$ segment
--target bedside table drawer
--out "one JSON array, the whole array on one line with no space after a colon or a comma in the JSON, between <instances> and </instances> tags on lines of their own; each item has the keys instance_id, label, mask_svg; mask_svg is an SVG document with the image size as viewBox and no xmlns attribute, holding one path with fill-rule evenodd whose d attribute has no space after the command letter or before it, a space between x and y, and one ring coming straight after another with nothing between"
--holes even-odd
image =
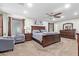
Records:
<instances>
[{"instance_id":1,"label":"bedside table drawer","mask_svg":"<svg viewBox=\"0 0 79 59\"><path fill-rule=\"evenodd\" d=\"M25 40L28 41L32 40L32 34L30 33L26 33L25 36Z\"/></svg>"}]
</instances>

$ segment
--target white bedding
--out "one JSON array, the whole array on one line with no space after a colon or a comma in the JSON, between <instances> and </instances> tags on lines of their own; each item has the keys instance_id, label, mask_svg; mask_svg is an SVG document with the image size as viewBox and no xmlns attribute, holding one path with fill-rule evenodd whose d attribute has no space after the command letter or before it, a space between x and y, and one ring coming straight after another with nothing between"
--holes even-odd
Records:
<instances>
[{"instance_id":1,"label":"white bedding","mask_svg":"<svg viewBox=\"0 0 79 59\"><path fill-rule=\"evenodd\" d=\"M41 43L42 41L43 33L33 33L32 37L40 41Z\"/></svg>"},{"instance_id":2,"label":"white bedding","mask_svg":"<svg viewBox=\"0 0 79 59\"><path fill-rule=\"evenodd\" d=\"M60 33L54 32L43 32L43 36L47 35L51 35L58 34Z\"/></svg>"},{"instance_id":3,"label":"white bedding","mask_svg":"<svg viewBox=\"0 0 79 59\"><path fill-rule=\"evenodd\" d=\"M33 33L32 37L40 41L41 43L42 41L43 36L48 35L53 35L58 34L60 33L52 32L40 32L38 33Z\"/></svg>"}]
</instances>

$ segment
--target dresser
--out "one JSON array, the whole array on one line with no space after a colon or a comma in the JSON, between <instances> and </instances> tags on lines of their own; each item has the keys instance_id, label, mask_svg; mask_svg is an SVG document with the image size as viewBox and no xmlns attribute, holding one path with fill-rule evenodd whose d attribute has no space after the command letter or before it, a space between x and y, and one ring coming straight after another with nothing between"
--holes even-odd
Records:
<instances>
[{"instance_id":1,"label":"dresser","mask_svg":"<svg viewBox=\"0 0 79 59\"><path fill-rule=\"evenodd\" d=\"M61 37L72 39L75 39L76 30L74 29L70 30L60 30L60 33Z\"/></svg>"},{"instance_id":2,"label":"dresser","mask_svg":"<svg viewBox=\"0 0 79 59\"><path fill-rule=\"evenodd\" d=\"M25 40L28 41L32 40L32 33L25 33Z\"/></svg>"}]
</instances>

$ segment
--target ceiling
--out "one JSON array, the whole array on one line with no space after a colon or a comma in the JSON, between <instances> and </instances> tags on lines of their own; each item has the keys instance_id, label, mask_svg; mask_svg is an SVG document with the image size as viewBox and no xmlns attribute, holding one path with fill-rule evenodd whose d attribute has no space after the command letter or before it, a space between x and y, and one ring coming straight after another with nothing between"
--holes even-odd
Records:
<instances>
[{"instance_id":1,"label":"ceiling","mask_svg":"<svg viewBox=\"0 0 79 59\"><path fill-rule=\"evenodd\" d=\"M32 7L28 7L27 4L26 2L26 4L22 3L0 3L0 10L7 13L11 16L23 18L21 17L25 17L36 20L42 20L51 21L49 22L53 21L52 22L64 20L69 20L70 19L79 17L79 14L75 15L74 14L75 12L79 13L79 3L71 3L71 4L70 8L67 8L63 7L67 4L65 3L35 3L31 4L34 5ZM53 18L56 20L50 20L50 17L47 16L46 13L50 13L51 12L55 12L53 13L62 12L62 15L60 15L65 17L62 18Z\"/></svg>"}]
</instances>

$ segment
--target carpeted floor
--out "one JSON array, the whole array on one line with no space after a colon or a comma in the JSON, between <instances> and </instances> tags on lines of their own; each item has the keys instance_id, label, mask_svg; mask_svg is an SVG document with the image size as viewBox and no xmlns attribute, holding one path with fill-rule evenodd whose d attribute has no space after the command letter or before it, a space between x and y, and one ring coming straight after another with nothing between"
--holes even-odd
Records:
<instances>
[{"instance_id":1,"label":"carpeted floor","mask_svg":"<svg viewBox=\"0 0 79 59\"><path fill-rule=\"evenodd\" d=\"M36 42L32 40L33 41L28 41L24 43L16 44L14 50L15 51L4 52L6 53L0 53L0 56L77 56L78 55L77 52L78 54L77 47L77 41L75 40L70 39L62 38L61 42L53 44L44 48Z\"/></svg>"}]
</instances>

